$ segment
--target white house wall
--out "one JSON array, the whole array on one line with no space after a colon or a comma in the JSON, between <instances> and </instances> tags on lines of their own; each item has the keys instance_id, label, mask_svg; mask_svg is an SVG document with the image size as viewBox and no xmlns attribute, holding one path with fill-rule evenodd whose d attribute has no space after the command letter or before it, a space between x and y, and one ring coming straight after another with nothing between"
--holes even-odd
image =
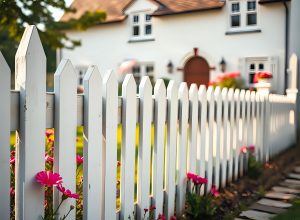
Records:
<instances>
[{"instance_id":1,"label":"white house wall","mask_svg":"<svg viewBox=\"0 0 300 220\"><path fill-rule=\"evenodd\" d=\"M273 88L282 93L284 88L283 80L284 74L285 14L283 3L276 3L266 5L258 5L259 9L258 14L258 27L262 31L259 33L246 33L230 35L226 35L227 28L229 20L226 5L223 9L201 12L189 13L177 15L153 17L153 33L155 40L153 41L128 43L132 29L130 19L118 23L98 25L83 32L78 32L72 31L68 32L68 36L73 39L77 39L81 40L82 45L74 50L63 50L62 54L63 58L70 58L75 66L94 64L98 65L102 73L108 69L112 69L117 70L118 66L126 59L136 59L141 62L153 62L155 70L156 78L164 77L174 79L179 82L183 80L183 74L180 70L168 75L166 66L171 60L176 69L183 67L185 60L195 47L199 49L199 55L204 57L208 62L211 67L216 67L216 71L211 71L211 79L220 73L218 64L223 56L227 64L227 71L238 71L242 70L239 63L241 58L254 57L276 57L278 60L278 72L274 73ZM132 4L135 10L127 9L127 12L138 10L138 6L142 8L143 4Z\"/></svg>"}]
</instances>

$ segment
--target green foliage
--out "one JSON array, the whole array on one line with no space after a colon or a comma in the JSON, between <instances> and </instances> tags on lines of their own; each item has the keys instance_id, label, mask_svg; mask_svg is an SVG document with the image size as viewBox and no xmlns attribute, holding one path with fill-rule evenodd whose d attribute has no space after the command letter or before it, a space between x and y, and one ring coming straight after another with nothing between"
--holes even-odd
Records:
<instances>
[{"instance_id":1,"label":"green foliage","mask_svg":"<svg viewBox=\"0 0 300 220\"><path fill-rule=\"evenodd\" d=\"M210 194L208 194L204 196L200 196L199 194L191 193L187 193L186 200L187 204L187 208L186 213L188 218L191 219L211 219L214 215L216 212L217 208L215 204L214 203L214 197Z\"/></svg>"},{"instance_id":2,"label":"green foliage","mask_svg":"<svg viewBox=\"0 0 300 220\"><path fill-rule=\"evenodd\" d=\"M248 160L248 172L247 174L250 178L255 179L262 174L263 168L263 166L261 162L257 161L255 156L251 154L250 153Z\"/></svg>"},{"instance_id":3,"label":"green foliage","mask_svg":"<svg viewBox=\"0 0 300 220\"><path fill-rule=\"evenodd\" d=\"M280 214L274 218L272 219L275 220L293 220L300 219L300 199L297 199L293 202L293 206L290 208L285 212Z\"/></svg>"},{"instance_id":4,"label":"green foliage","mask_svg":"<svg viewBox=\"0 0 300 220\"><path fill-rule=\"evenodd\" d=\"M241 77L239 72L230 72L220 75L214 80L209 83L211 85L214 87L218 86L221 88L228 88L239 89L243 88L244 84L243 80Z\"/></svg>"}]
</instances>

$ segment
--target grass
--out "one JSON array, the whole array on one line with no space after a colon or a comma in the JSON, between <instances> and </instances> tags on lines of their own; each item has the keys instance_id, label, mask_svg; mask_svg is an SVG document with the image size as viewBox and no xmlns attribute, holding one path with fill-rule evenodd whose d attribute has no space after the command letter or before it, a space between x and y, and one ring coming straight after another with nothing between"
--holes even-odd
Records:
<instances>
[{"instance_id":1,"label":"grass","mask_svg":"<svg viewBox=\"0 0 300 220\"><path fill-rule=\"evenodd\" d=\"M296 199L293 203L293 206L290 208L285 212L271 219L276 220L296 220L300 219L300 199Z\"/></svg>"}]
</instances>

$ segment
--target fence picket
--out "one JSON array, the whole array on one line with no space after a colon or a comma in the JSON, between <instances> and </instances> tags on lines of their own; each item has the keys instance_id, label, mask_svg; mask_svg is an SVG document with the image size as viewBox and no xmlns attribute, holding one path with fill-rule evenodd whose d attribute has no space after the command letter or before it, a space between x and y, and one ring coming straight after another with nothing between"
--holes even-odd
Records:
<instances>
[{"instance_id":1,"label":"fence picket","mask_svg":"<svg viewBox=\"0 0 300 220\"><path fill-rule=\"evenodd\" d=\"M198 89L196 84L192 84L190 87L189 92L189 125L190 123L189 132L189 144L188 146L187 171L190 172L196 173L197 169L197 142L198 122L198 107L199 109L198 100Z\"/></svg>"},{"instance_id":2,"label":"fence picket","mask_svg":"<svg viewBox=\"0 0 300 220\"><path fill-rule=\"evenodd\" d=\"M240 128L239 128L241 132L240 133L240 142L239 146L240 150L239 149L240 159L240 167L239 172L240 176L243 176L245 167L244 165L245 163L245 157L244 153L241 152L241 148L246 146L246 137L245 139L246 131L246 109L245 90L241 90L240 94L241 110L241 116L239 120Z\"/></svg>"},{"instance_id":3,"label":"fence picket","mask_svg":"<svg viewBox=\"0 0 300 220\"><path fill-rule=\"evenodd\" d=\"M199 161L198 166L199 164L199 175L202 177L207 177L207 172L206 174L207 167L206 162L207 158L206 156L207 152L206 148L207 144L207 134L208 120L207 116L208 114L207 109L208 105L207 100L207 93L205 85L201 85L199 89L198 95L199 101L199 116L198 120L199 124L199 130L200 132L199 137L199 141L197 147L197 158Z\"/></svg>"},{"instance_id":4,"label":"fence picket","mask_svg":"<svg viewBox=\"0 0 300 220\"><path fill-rule=\"evenodd\" d=\"M208 150L206 155L207 165L207 175L208 183L206 186L206 190L210 190L213 182L213 157L214 134L215 112L215 108L214 91L212 87L209 87L207 91L208 112L208 137L207 146L206 146Z\"/></svg>"},{"instance_id":5,"label":"fence picket","mask_svg":"<svg viewBox=\"0 0 300 220\"><path fill-rule=\"evenodd\" d=\"M241 131L240 128L240 90L236 89L234 93L235 111L235 151L234 170L234 180L237 180L238 178L239 171L240 167L239 165L240 149L240 143L241 145L240 136Z\"/></svg>"},{"instance_id":6,"label":"fence picket","mask_svg":"<svg viewBox=\"0 0 300 220\"><path fill-rule=\"evenodd\" d=\"M178 189L177 198L178 198L176 206L176 211L179 215L179 216L184 212L185 206L186 181L187 163L187 142L188 138L187 134L188 124L189 102L188 97L188 89L187 84L184 82L180 84L179 91L179 132L178 136L177 159L177 168L178 172L177 176L178 182L177 181Z\"/></svg>"},{"instance_id":7,"label":"fence picket","mask_svg":"<svg viewBox=\"0 0 300 220\"><path fill-rule=\"evenodd\" d=\"M134 188L135 166L135 158L136 136L136 105L137 107L136 98L136 84L134 78L132 74L127 74L122 86L122 138L121 161L121 205L120 220L129 219L134 211Z\"/></svg>"},{"instance_id":8,"label":"fence picket","mask_svg":"<svg viewBox=\"0 0 300 220\"><path fill-rule=\"evenodd\" d=\"M85 220L92 219L102 219L102 206L103 202L102 185L103 174L102 171L102 123L102 78L96 66L90 66L84 78L84 161L83 165L84 169L83 198L83 211Z\"/></svg>"},{"instance_id":9,"label":"fence picket","mask_svg":"<svg viewBox=\"0 0 300 220\"><path fill-rule=\"evenodd\" d=\"M261 113L261 106L260 97L260 93L257 92L255 97L256 103L256 147L257 151L256 155L257 155L256 157L258 161L261 161L262 147L261 138L261 120L262 122Z\"/></svg>"},{"instance_id":10,"label":"fence picket","mask_svg":"<svg viewBox=\"0 0 300 220\"><path fill-rule=\"evenodd\" d=\"M230 128L228 125L228 107L229 109L228 100L228 90L227 88L223 88L222 91L223 111L223 128L222 126L223 132L222 130L223 136L223 142L221 145L221 155L222 161L221 159L222 164L222 168L221 173L222 174L221 179L221 186L225 188L226 182L227 170L229 170L229 168L228 166L230 162L230 151L231 147L229 143L229 139L228 137L230 134Z\"/></svg>"},{"instance_id":11,"label":"fence picket","mask_svg":"<svg viewBox=\"0 0 300 220\"><path fill-rule=\"evenodd\" d=\"M54 163L54 171L58 173L62 176L64 182L63 186L74 192L76 191L76 130L77 108L77 77L74 68L69 60L62 60L57 69L54 76L55 107L55 119L54 128L55 134ZM75 206L75 200L69 200L64 201L60 208L59 216L62 217L69 211L71 205ZM61 200L61 194L56 188L54 191L54 209L57 208ZM75 211L70 212L70 219L75 219ZM69 86L63 86L67 84Z\"/></svg>"},{"instance_id":12,"label":"fence picket","mask_svg":"<svg viewBox=\"0 0 300 220\"><path fill-rule=\"evenodd\" d=\"M165 196L165 215L168 220L173 215L174 215L176 182L175 183L176 165L177 133L178 111L178 88L174 81L170 81L170 82L167 88L167 142L166 149L165 153L166 153L165 159L166 159L165 175L166 179L165 184L166 191Z\"/></svg>"},{"instance_id":13,"label":"fence picket","mask_svg":"<svg viewBox=\"0 0 300 220\"><path fill-rule=\"evenodd\" d=\"M144 209L149 208L150 204L149 196L150 194L149 187L150 189L150 172L151 138L151 129L152 117L153 113L152 111L153 107L152 98L152 86L149 77L144 76L139 86L140 96L139 124L140 128L138 159L138 202L137 215L139 220L143 219L144 215ZM150 212L147 212L145 217L147 218Z\"/></svg>"},{"instance_id":14,"label":"fence picket","mask_svg":"<svg viewBox=\"0 0 300 220\"><path fill-rule=\"evenodd\" d=\"M227 149L229 150L228 154L229 158L228 167L229 165L228 172L227 182L232 182L233 178L233 168L234 162L233 158L235 158L233 150L236 148L235 145L236 141L235 137L236 131L236 125L234 115L235 117L235 106L234 95L234 91L231 87L228 91L228 95L227 97L229 102L231 102L228 105L230 114L229 116L230 120L229 127L229 133L228 138L229 136L229 142L226 142L230 145L229 146Z\"/></svg>"},{"instance_id":15,"label":"fence picket","mask_svg":"<svg viewBox=\"0 0 300 220\"><path fill-rule=\"evenodd\" d=\"M118 113L118 83L116 77L114 73L110 71L104 76L103 81L103 122L103 133L105 138L103 152L103 157L102 159L105 172L104 173L104 196L104 220L111 220L116 219L116 187L117 179L116 181L117 161L117 135Z\"/></svg>"},{"instance_id":16,"label":"fence picket","mask_svg":"<svg viewBox=\"0 0 300 220\"><path fill-rule=\"evenodd\" d=\"M253 135L251 128L251 124L252 120L250 122L251 116L251 95L250 90L247 90L245 94L245 121L244 128L245 130L243 131L244 135L243 136L245 145L243 145L248 147L248 146L253 144L252 141L251 135ZM248 163L249 157L248 152L244 157L244 170L247 171L248 169Z\"/></svg>"},{"instance_id":17,"label":"fence picket","mask_svg":"<svg viewBox=\"0 0 300 220\"><path fill-rule=\"evenodd\" d=\"M0 109L0 119L1 123L0 130L0 144L1 148L0 155L0 172L2 176L0 180L0 211L2 219L10 219L10 179L11 181L10 174L10 103L10 99L11 71L0 50L0 68L1 66L0 73L0 103L4 103L3 104Z\"/></svg>"},{"instance_id":18,"label":"fence picket","mask_svg":"<svg viewBox=\"0 0 300 220\"><path fill-rule=\"evenodd\" d=\"M223 128L222 115L222 100L221 91L220 87L216 87L214 93L215 105L216 111L216 116L214 126L214 130L217 131L213 134L214 140L213 148L214 166L213 164L214 170L214 185L215 183L217 189L219 189L220 185L220 164L221 166L220 159L221 148L222 138L223 138L221 132Z\"/></svg>"},{"instance_id":19,"label":"fence picket","mask_svg":"<svg viewBox=\"0 0 300 220\"><path fill-rule=\"evenodd\" d=\"M16 83L15 88L20 91L20 116L19 129L17 133L16 157L16 219L33 219L31 220L40 219L44 214L44 196L43 187L33 182L36 174L45 169L44 159L45 149L45 135L46 113L46 58L36 27L32 26L28 26L25 30L16 54Z\"/></svg>"},{"instance_id":20,"label":"fence picket","mask_svg":"<svg viewBox=\"0 0 300 220\"><path fill-rule=\"evenodd\" d=\"M164 166L164 140L165 132L166 110L166 89L163 80L159 79L156 82L154 89L154 97L155 101L154 108L155 106L154 119L154 146L152 168L152 188L153 198L152 205L156 205L155 215L155 219L157 219L159 214L163 212L163 198L164 194L163 190Z\"/></svg>"}]
</instances>

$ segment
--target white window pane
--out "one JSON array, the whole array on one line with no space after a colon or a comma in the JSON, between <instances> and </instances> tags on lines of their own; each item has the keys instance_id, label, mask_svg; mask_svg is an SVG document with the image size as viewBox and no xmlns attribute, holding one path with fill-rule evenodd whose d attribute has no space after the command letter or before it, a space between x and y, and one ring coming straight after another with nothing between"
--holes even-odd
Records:
<instances>
[{"instance_id":1,"label":"white window pane","mask_svg":"<svg viewBox=\"0 0 300 220\"><path fill-rule=\"evenodd\" d=\"M138 23L139 21L139 15L134 15L133 17L133 21L134 23Z\"/></svg>"},{"instance_id":2,"label":"white window pane","mask_svg":"<svg viewBox=\"0 0 300 220\"><path fill-rule=\"evenodd\" d=\"M151 35L152 33L152 25L145 25L145 35Z\"/></svg>"},{"instance_id":3,"label":"white window pane","mask_svg":"<svg viewBox=\"0 0 300 220\"><path fill-rule=\"evenodd\" d=\"M247 7L248 11L255 11L256 9L256 1L248 1L247 3Z\"/></svg>"},{"instance_id":4,"label":"white window pane","mask_svg":"<svg viewBox=\"0 0 300 220\"><path fill-rule=\"evenodd\" d=\"M231 26L234 27L239 27L240 25L240 15L232 15L231 18Z\"/></svg>"},{"instance_id":5,"label":"white window pane","mask_svg":"<svg viewBox=\"0 0 300 220\"><path fill-rule=\"evenodd\" d=\"M232 12L240 12L240 4L238 3L232 3L231 7L232 6L231 8Z\"/></svg>"},{"instance_id":6,"label":"white window pane","mask_svg":"<svg viewBox=\"0 0 300 220\"><path fill-rule=\"evenodd\" d=\"M257 17L256 13L252 13L254 14L247 14L247 25L256 25L257 23Z\"/></svg>"}]
</instances>

